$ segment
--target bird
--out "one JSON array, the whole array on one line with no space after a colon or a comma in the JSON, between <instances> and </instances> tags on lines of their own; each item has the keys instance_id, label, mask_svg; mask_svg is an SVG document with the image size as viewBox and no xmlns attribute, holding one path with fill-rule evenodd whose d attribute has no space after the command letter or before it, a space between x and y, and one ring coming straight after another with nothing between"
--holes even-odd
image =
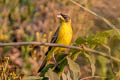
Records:
<instances>
[{"instance_id":1,"label":"bird","mask_svg":"<svg viewBox=\"0 0 120 80\"><path fill-rule=\"evenodd\" d=\"M54 43L64 45L70 45L71 41L72 41L72 37L73 33L71 23L71 19L68 15L61 13L57 15L57 17L58 19L59 17L60 25L56 30L56 31L52 37L51 42L49 43ZM59 51L60 52L63 51L65 48L49 46L48 50L45 54L45 58L44 58L40 67L38 71L39 72L41 72L49 61L55 56L52 55L57 55Z\"/></svg>"}]
</instances>

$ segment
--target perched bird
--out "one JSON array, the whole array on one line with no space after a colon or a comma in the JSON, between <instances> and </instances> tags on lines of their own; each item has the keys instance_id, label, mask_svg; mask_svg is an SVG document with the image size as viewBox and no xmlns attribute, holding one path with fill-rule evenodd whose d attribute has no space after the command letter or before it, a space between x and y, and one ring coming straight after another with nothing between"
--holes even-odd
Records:
<instances>
[{"instance_id":1,"label":"perched bird","mask_svg":"<svg viewBox=\"0 0 120 80\"><path fill-rule=\"evenodd\" d=\"M58 14L57 16L60 20L60 25L57 29L52 38L51 43L55 43L65 45L69 45L71 43L72 37L72 32L71 21L70 17L66 15L61 13L62 14ZM38 72L42 72L41 71L46 65L48 61L50 61L53 56L52 57L53 53L55 55L60 51L62 51L66 48L56 47L49 47L47 53L46 51L45 57L41 65L39 70L38 71Z\"/></svg>"}]
</instances>

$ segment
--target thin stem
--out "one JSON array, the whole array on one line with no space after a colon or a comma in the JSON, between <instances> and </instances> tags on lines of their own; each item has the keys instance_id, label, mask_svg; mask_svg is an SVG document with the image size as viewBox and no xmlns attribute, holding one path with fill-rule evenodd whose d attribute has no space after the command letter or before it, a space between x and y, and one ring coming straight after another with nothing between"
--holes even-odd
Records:
<instances>
[{"instance_id":1,"label":"thin stem","mask_svg":"<svg viewBox=\"0 0 120 80\"><path fill-rule=\"evenodd\" d=\"M95 76L89 76L87 77L79 79L82 80L88 80L92 78L105 78L107 77Z\"/></svg>"},{"instance_id":2,"label":"thin stem","mask_svg":"<svg viewBox=\"0 0 120 80\"><path fill-rule=\"evenodd\" d=\"M120 35L120 31L116 28L116 26L112 24L112 23L102 16L101 16L87 8L76 2L72 0L70 0L71 2L80 7L86 11L94 15L102 20L109 26L113 29Z\"/></svg>"}]
</instances>

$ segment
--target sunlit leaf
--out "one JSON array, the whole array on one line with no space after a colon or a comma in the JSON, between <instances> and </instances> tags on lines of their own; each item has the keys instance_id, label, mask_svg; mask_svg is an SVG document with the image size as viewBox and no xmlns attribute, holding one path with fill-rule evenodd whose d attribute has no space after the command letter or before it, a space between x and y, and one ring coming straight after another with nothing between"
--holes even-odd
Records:
<instances>
[{"instance_id":1,"label":"sunlit leaf","mask_svg":"<svg viewBox=\"0 0 120 80\"><path fill-rule=\"evenodd\" d=\"M68 80L72 80L69 69L67 72L67 78Z\"/></svg>"},{"instance_id":2,"label":"sunlit leaf","mask_svg":"<svg viewBox=\"0 0 120 80\"><path fill-rule=\"evenodd\" d=\"M25 78L24 76L22 80L42 80L42 78L38 76L26 76Z\"/></svg>"},{"instance_id":3,"label":"sunlit leaf","mask_svg":"<svg viewBox=\"0 0 120 80\"><path fill-rule=\"evenodd\" d=\"M91 66L92 74L93 77L95 74L96 69L95 65L95 61L94 60L91 56L86 53L84 53L85 56L88 60Z\"/></svg>"},{"instance_id":4,"label":"sunlit leaf","mask_svg":"<svg viewBox=\"0 0 120 80\"><path fill-rule=\"evenodd\" d=\"M73 76L73 80L78 80L80 77L80 69L79 65L69 58L67 58L69 67L72 72Z\"/></svg>"},{"instance_id":5,"label":"sunlit leaf","mask_svg":"<svg viewBox=\"0 0 120 80\"><path fill-rule=\"evenodd\" d=\"M58 75L54 72L53 73L52 69L49 69L47 73L46 72L45 77L48 77L49 79L50 80L59 80L59 79Z\"/></svg>"},{"instance_id":6,"label":"sunlit leaf","mask_svg":"<svg viewBox=\"0 0 120 80\"><path fill-rule=\"evenodd\" d=\"M62 78L63 80L67 80L67 75L66 77L65 73L62 73Z\"/></svg>"}]
</instances>

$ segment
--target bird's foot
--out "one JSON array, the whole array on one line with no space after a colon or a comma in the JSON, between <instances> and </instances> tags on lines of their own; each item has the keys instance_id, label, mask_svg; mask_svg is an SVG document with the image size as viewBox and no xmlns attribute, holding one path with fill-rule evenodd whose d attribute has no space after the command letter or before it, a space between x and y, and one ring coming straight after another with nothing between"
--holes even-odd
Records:
<instances>
[{"instance_id":1,"label":"bird's foot","mask_svg":"<svg viewBox=\"0 0 120 80\"><path fill-rule=\"evenodd\" d=\"M54 53L52 54L55 65L58 66L58 64L55 57Z\"/></svg>"}]
</instances>

